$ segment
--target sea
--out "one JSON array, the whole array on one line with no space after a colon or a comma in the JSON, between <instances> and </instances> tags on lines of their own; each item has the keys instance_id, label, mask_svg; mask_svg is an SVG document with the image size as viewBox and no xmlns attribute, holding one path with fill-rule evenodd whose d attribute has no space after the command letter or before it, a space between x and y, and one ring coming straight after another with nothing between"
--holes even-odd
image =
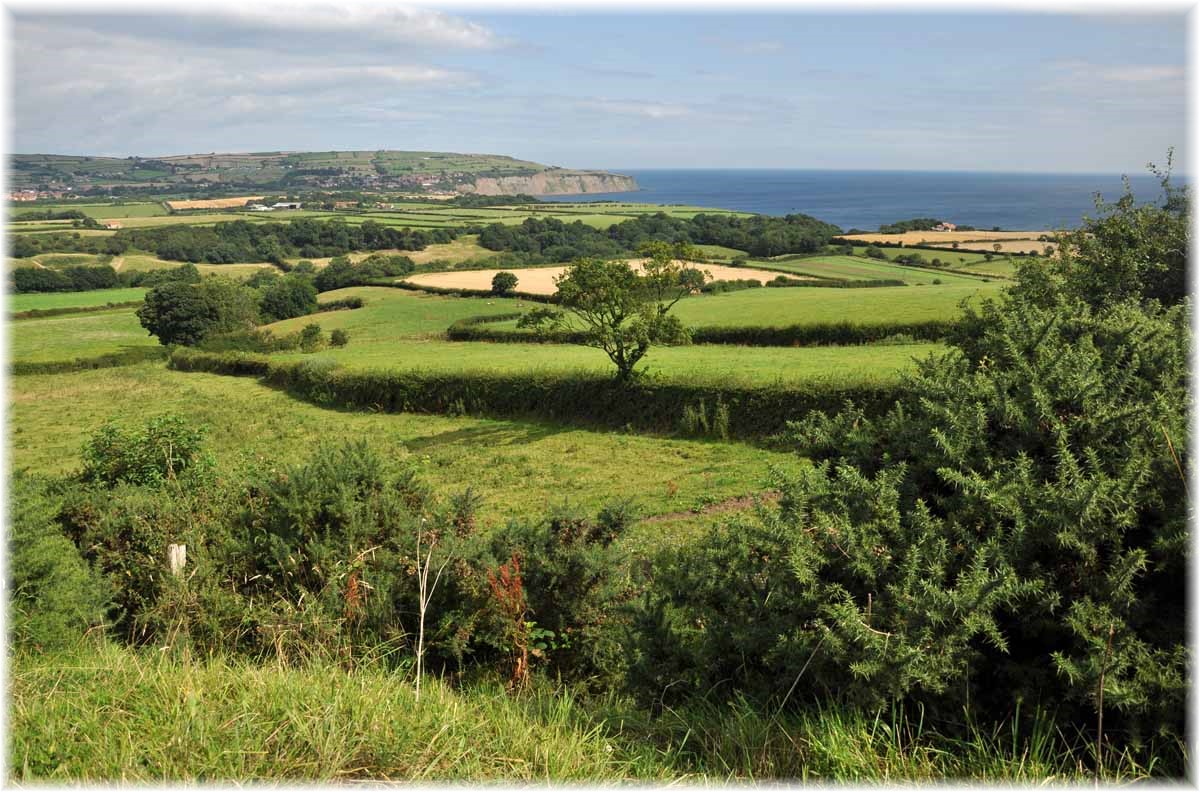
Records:
<instances>
[{"instance_id":1,"label":"sea","mask_svg":"<svg viewBox=\"0 0 1200 792\"><path fill-rule=\"evenodd\" d=\"M1121 174L1071 174L972 172L832 170L611 170L634 177L641 189L635 192L554 196L544 196L545 201L611 200L721 208L779 216L795 213L806 214L848 230L855 228L872 232L882 225L921 216L985 229L1035 230L1077 228L1085 214L1094 216L1096 194L1111 202L1124 194ZM1158 179L1146 172L1129 175L1131 189L1139 202L1157 201L1162 197Z\"/></svg>"}]
</instances>

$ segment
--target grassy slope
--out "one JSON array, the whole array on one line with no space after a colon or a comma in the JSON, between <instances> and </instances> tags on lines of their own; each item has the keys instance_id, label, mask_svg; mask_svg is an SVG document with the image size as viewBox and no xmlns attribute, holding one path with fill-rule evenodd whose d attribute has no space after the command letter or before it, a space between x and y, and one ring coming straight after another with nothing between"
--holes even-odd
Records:
<instances>
[{"instance_id":1,"label":"grassy slope","mask_svg":"<svg viewBox=\"0 0 1200 792\"><path fill-rule=\"evenodd\" d=\"M16 361L57 361L91 357L123 351L131 347L155 347L159 344L140 324L132 307L92 313L56 316L47 318L23 320L9 325L10 345L10 359Z\"/></svg>"},{"instance_id":2,"label":"grassy slope","mask_svg":"<svg viewBox=\"0 0 1200 792\"><path fill-rule=\"evenodd\" d=\"M449 343L427 337L439 335L454 320L468 316L505 313L520 308L520 301L496 299L462 299L427 295L379 287L365 287L322 294L323 301L357 293L369 302L364 308L297 318L268 326L278 334L296 331L314 320L327 332L339 328L349 331L350 343L346 348L325 350L319 354L351 367L397 367L444 371L540 369L550 371L580 370L611 371L611 364L601 350L572 345ZM930 344L888 346L803 348L754 348L708 345L652 349L645 361L652 371L668 377L757 383L792 382L822 378L891 380L914 359L940 347ZM779 309L772 297L804 292L857 293L898 290L764 289L714 297L698 297L681 302L676 310L717 307L729 323L744 323L746 315L758 315L742 301L723 303L741 295L769 297L767 301L749 304ZM702 321L689 320L694 324L718 324L705 310ZM280 357L302 359L302 353L288 353Z\"/></svg>"},{"instance_id":3,"label":"grassy slope","mask_svg":"<svg viewBox=\"0 0 1200 792\"><path fill-rule=\"evenodd\" d=\"M424 682L421 699L415 697L411 675L369 666L351 672L324 662L297 669L219 660L186 661L104 645L51 656L18 655L12 663L9 766L13 778L22 782L318 781L327 783L360 780L401 781L616 782L626 780L711 783L789 779L797 781L904 782L958 779L1027 784L1052 780L1088 781L1084 768L1074 764L1043 718L1028 732L975 733L964 741L939 738L928 725L896 716L826 709L799 716L769 717L740 702L732 706L698 705L652 718L614 697L591 701L541 681L522 696L507 695L499 685L483 682L454 689L432 678ZM1125 782L1145 777L1145 770L1116 762L1107 779Z\"/></svg>"},{"instance_id":4,"label":"grassy slope","mask_svg":"<svg viewBox=\"0 0 1200 792\"><path fill-rule=\"evenodd\" d=\"M959 303L964 299L997 294L1002 284L976 282L961 284L948 282L939 286L916 286L857 289L791 288L764 288L686 299L677 304L674 313L691 326L730 326L753 325L778 326L848 321L863 324L881 324L953 318L960 312Z\"/></svg>"},{"instance_id":5,"label":"grassy slope","mask_svg":"<svg viewBox=\"0 0 1200 792\"><path fill-rule=\"evenodd\" d=\"M825 347L790 348L701 345L652 349L643 361L649 372L667 379L752 385L791 384L821 380L844 382L893 382L901 371L914 367L914 359L942 348L936 344L907 344L891 346ZM410 368L431 371L518 371L535 370L549 372L582 371L611 374L615 369L601 350L574 345L467 342L453 343L440 341L356 339L352 332L349 347L323 350L317 357L329 358L349 368ZM281 353L280 358L303 359L303 353Z\"/></svg>"},{"instance_id":6,"label":"grassy slope","mask_svg":"<svg viewBox=\"0 0 1200 792\"><path fill-rule=\"evenodd\" d=\"M843 256L820 256L811 258L771 262L771 267L797 273L856 280L899 279L911 285L920 284L930 285L939 280L943 284L983 284L980 279L953 273L934 271L863 258Z\"/></svg>"},{"instance_id":7,"label":"grassy slope","mask_svg":"<svg viewBox=\"0 0 1200 792\"><path fill-rule=\"evenodd\" d=\"M387 343L395 339L440 336L453 321L473 316L509 313L524 309L529 303L512 299L486 299L456 298L382 287L354 287L326 292L319 295L319 301L326 302L356 296L364 300L364 308L296 318L268 325L277 335L297 331L314 320L327 330L341 328L349 332L353 342Z\"/></svg>"},{"instance_id":8,"label":"grassy slope","mask_svg":"<svg viewBox=\"0 0 1200 792\"><path fill-rule=\"evenodd\" d=\"M497 524L512 516L539 516L565 498L593 513L610 498L633 495L645 515L686 511L710 499L722 500L761 491L769 464L788 464L793 456L739 444L657 438L565 428L551 424L428 415L359 413L329 410L296 400L251 379L169 371L160 362L102 370L13 378L10 396L10 458L14 467L61 474L77 468L80 450L86 437L111 417L139 423L169 411L182 414L209 428L208 445L216 456L219 469L233 476L243 464L256 460L284 463L305 460L320 441L365 438L390 457L410 458L439 494L459 493L469 485L485 498L480 514L482 524Z\"/></svg>"},{"instance_id":9,"label":"grassy slope","mask_svg":"<svg viewBox=\"0 0 1200 792\"><path fill-rule=\"evenodd\" d=\"M70 307L83 307L134 301L142 298L147 290L143 288L119 288L79 292L10 294L8 298L10 311L17 312L35 309L50 309Z\"/></svg>"},{"instance_id":10,"label":"grassy slope","mask_svg":"<svg viewBox=\"0 0 1200 792\"><path fill-rule=\"evenodd\" d=\"M939 258L944 262L949 261L953 268L959 268L963 266L986 261L983 253L951 249L941 251L907 248L882 247L880 249L888 260L894 260L897 256L919 254L929 262L934 258ZM864 256L868 246L854 246L854 254L859 257Z\"/></svg>"}]
</instances>

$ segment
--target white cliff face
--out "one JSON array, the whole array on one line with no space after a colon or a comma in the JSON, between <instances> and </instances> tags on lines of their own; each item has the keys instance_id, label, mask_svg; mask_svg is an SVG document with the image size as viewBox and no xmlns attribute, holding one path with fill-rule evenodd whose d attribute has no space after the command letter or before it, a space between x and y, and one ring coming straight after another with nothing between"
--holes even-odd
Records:
<instances>
[{"instance_id":1,"label":"white cliff face","mask_svg":"<svg viewBox=\"0 0 1200 792\"><path fill-rule=\"evenodd\" d=\"M636 191L640 188L632 177L600 171L579 171L560 169L551 169L527 176L481 177L472 183L459 186L458 191L483 195L513 195L517 194L540 195L553 195L622 192Z\"/></svg>"}]
</instances>

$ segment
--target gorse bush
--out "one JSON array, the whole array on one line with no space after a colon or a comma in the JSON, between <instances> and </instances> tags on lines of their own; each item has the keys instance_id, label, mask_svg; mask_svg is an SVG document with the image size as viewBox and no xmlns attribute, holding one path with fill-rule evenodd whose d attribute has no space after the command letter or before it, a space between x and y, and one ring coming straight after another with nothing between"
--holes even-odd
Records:
<instances>
[{"instance_id":1,"label":"gorse bush","mask_svg":"<svg viewBox=\"0 0 1200 792\"><path fill-rule=\"evenodd\" d=\"M1020 702L1056 702L1060 716L1098 740L1102 705L1106 738L1139 750L1155 739L1181 739L1187 686L1184 601L1187 534L1188 306L1160 303L1171 290L1149 279L1137 292L1103 266L1094 271L1078 260L1060 269L1023 267L1011 292L968 313L948 353L924 360L894 409L873 417L855 408L831 416L815 414L795 425L796 446L816 464L795 477L779 477L780 508L713 532L694 549L658 560L648 606L640 618L638 665L630 679L648 700L740 691L799 706L814 693L877 707L890 699L923 704L938 718L954 721L965 709L997 718ZM1171 235L1186 248L1186 226L1166 217L1104 252L1110 263L1155 261ZM1124 222L1138 208L1120 204L1099 223ZM1116 281L1114 290L1079 278ZM1170 203L1153 211L1170 214L1183 209Z\"/></svg>"},{"instance_id":2,"label":"gorse bush","mask_svg":"<svg viewBox=\"0 0 1200 792\"><path fill-rule=\"evenodd\" d=\"M305 352L312 352L318 350L324 343L323 332L319 324L312 323L304 326L300 334L300 347Z\"/></svg>"}]
</instances>

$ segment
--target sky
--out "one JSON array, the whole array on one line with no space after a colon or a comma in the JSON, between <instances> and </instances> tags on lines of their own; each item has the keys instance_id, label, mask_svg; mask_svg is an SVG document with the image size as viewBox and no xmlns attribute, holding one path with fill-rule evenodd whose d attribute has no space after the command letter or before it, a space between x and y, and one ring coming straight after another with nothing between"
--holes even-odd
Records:
<instances>
[{"instance_id":1,"label":"sky","mask_svg":"<svg viewBox=\"0 0 1200 792\"><path fill-rule=\"evenodd\" d=\"M98 7L47 14L10 6L12 150L18 153L64 153L121 156L283 150L406 149L504 154L552 165L580 168L810 168L1107 172L1140 171L1174 145L1177 165L1186 170L1186 27L1183 12L1105 15L878 11L835 15L809 10L539 13L489 8L456 11L329 3L282 9L252 3L170 8L164 13L106 11Z\"/></svg>"}]
</instances>

